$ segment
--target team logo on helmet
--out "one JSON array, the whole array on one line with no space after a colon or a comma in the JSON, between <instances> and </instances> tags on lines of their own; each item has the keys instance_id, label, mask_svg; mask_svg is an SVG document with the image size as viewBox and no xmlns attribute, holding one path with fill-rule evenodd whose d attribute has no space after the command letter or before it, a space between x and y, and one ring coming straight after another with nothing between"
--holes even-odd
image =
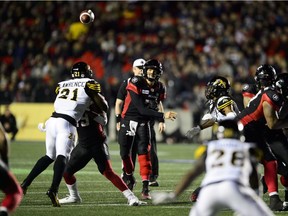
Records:
<instances>
[{"instance_id":1,"label":"team logo on helmet","mask_svg":"<svg viewBox=\"0 0 288 216\"><path fill-rule=\"evenodd\" d=\"M215 99L215 98L219 98L220 96L229 95L230 88L230 84L228 80L225 77L217 76L213 78L207 84L205 91L205 95L208 100Z\"/></svg>"},{"instance_id":2,"label":"team logo on helmet","mask_svg":"<svg viewBox=\"0 0 288 216\"><path fill-rule=\"evenodd\" d=\"M71 70L71 74L72 78L91 78L93 77L93 73L90 67L90 65L89 65L84 62L78 62L74 64Z\"/></svg>"}]
</instances>

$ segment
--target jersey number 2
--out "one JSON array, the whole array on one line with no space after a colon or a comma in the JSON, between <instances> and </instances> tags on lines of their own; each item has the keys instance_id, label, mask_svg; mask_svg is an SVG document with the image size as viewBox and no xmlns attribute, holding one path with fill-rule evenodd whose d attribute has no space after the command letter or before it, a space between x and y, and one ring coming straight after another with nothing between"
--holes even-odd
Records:
<instances>
[{"instance_id":1,"label":"jersey number 2","mask_svg":"<svg viewBox=\"0 0 288 216\"><path fill-rule=\"evenodd\" d=\"M231 164L235 166L239 166L239 167L243 166L244 162L244 157L243 152L238 151L234 151L232 154L231 160ZM223 166L224 162L224 160L223 162L225 152L222 150L221 150L217 149L219 150L215 150L211 153L215 156L215 161L212 166L212 167Z\"/></svg>"},{"instance_id":2,"label":"jersey number 2","mask_svg":"<svg viewBox=\"0 0 288 216\"><path fill-rule=\"evenodd\" d=\"M58 98L64 99L68 99L70 93L70 89L66 88L64 89L62 89ZM77 100L78 90L77 88L73 90L72 93L72 97L69 99L75 101Z\"/></svg>"}]
</instances>

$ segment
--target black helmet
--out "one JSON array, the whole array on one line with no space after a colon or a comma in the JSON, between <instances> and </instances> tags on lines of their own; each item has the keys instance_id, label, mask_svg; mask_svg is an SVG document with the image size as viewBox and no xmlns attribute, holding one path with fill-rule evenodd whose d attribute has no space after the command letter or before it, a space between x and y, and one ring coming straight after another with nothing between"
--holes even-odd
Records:
<instances>
[{"instance_id":1,"label":"black helmet","mask_svg":"<svg viewBox=\"0 0 288 216\"><path fill-rule=\"evenodd\" d=\"M215 99L213 98L218 98L225 95L229 95L230 91L230 84L228 80L224 77L220 76L216 76L210 80L207 84L205 91L205 95L208 100Z\"/></svg>"},{"instance_id":2,"label":"black helmet","mask_svg":"<svg viewBox=\"0 0 288 216\"><path fill-rule=\"evenodd\" d=\"M143 73L144 77L149 79L150 81L159 80L159 79L163 73L163 68L162 64L157 60L155 59L151 59L147 61L146 62L143 67ZM155 73L155 78L148 78L147 75L147 70L150 69L154 69L154 70L156 74Z\"/></svg>"},{"instance_id":3,"label":"black helmet","mask_svg":"<svg viewBox=\"0 0 288 216\"><path fill-rule=\"evenodd\" d=\"M275 69L270 65L266 64L260 66L256 69L255 80L258 86L258 88L264 87L271 86L275 83L276 77L277 77Z\"/></svg>"},{"instance_id":4,"label":"black helmet","mask_svg":"<svg viewBox=\"0 0 288 216\"><path fill-rule=\"evenodd\" d=\"M91 70L89 65L84 62L78 62L74 64L71 70L71 74L72 78L91 78L93 77L93 73L92 70Z\"/></svg>"},{"instance_id":5,"label":"black helmet","mask_svg":"<svg viewBox=\"0 0 288 216\"><path fill-rule=\"evenodd\" d=\"M229 119L221 121L217 124L217 123L214 124L212 129L213 135L216 138L214 139L231 138L242 139L243 133L243 124L232 119Z\"/></svg>"},{"instance_id":6,"label":"black helmet","mask_svg":"<svg viewBox=\"0 0 288 216\"><path fill-rule=\"evenodd\" d=\"M282 73L278 75L276 80L276 84L275 84L277 89L282 95L285 100L288 100L288 73Z\"/></svg>"}]
</instances>

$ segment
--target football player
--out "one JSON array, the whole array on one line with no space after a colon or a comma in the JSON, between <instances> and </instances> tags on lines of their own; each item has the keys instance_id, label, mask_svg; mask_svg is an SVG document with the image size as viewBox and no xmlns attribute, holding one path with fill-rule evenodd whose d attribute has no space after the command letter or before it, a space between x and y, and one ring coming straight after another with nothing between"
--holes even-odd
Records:
<instances>
[{"instance_id":1,"label":"football player","mask_svg":"<svg viewBox=\"0 0 288 216\"><path fill-rule=\"evenodd\" d=\"M225 77L219 76L215 76L208 82L205 91L205 95L208 101L209 105L209 113L205 114L202 119L201 123L197 126L190 129L186 134L189 139L193 138L196 134L200 133L201 130L213 126L217 122L222 121L226 119L233 119L239 112L237 105L230 95L230 89L231 87L229 81ZM190 198L192 202L196 201L201 188L199 186L192 194Z\"/></svg>"},{"instance_id":2,"label":"football player","mask_svg":"<svg viewBox=\"0 0 288 216\"><path fill-rule=\"evenodd\" d=\"M287 210L287 208L279 198L278 190L277 169L277 160L279 161L278 166L278 172L282 175L281 180L282 184L287 187L288 183L287 179L288 175L288 171L287 166L281 166L283 161L286 165L288 162L288 143L282 129L275 129L280 127L279 122L276 115L276 111L278 111L282 105L283 101L281 94L279 94L275 88L276 72L274 68L270 65L265 64L258 67L255 74L256 88L258 91L249 101L245 109L241 111L241 113L237 115L236 119L242 122L244 126L244 131L247 141L256 143L263 152L265 156L261 162L264 167L264 179L268 189L270 200L270 209L278 211ZM248 93L243 93L245 97L253 95L253 88L245 86L244 87L243 91Z\"/></svg>"},{"instance_id":3,"label":"football player","mask_svg":"<svg viewBox=\"0 0 288 216\"><path fill-rule=\"evenodd\" d=\"M42 172L53 162L55 161L53 169L54 171L52 184L46 193L51 200L53 207L60 207L58 196L58 190L64 171L66 165L66 161L71 151L75 141L76 131L76 125L83 115L85 111L90 105L92 101L104 111L108 111L108 106L102 95L100 94L101 90L100 84L93 79L93 72L88 64L84 62L76 62L71 69L71 75L72 79L58 83L58 86L56 90L57 95L54 104L55 113L54 111L51 117L46 122L46 155L39 159L31 171L22 183L21 185L24 191L25 192L34 179Z\"/></svg>"},{"instance_id":4,"label":"football player","mask_svg":"<svg viewBox=\"0 0 288 216\"><path fill-rule=\"evenodd\" d=\"M1 123L0 124L0 177L0 188L3 192L5 194L0 207L0 216L7 216L14 212L19 205L22 199L23 195L22 189L21 189L20 185L14 175L9 170L8 148L9 146L7 135Z\"/></svg>"},{"instance_id":5,"label":"football player","mask_svg":"<svg viewBox=\"0 0 288 216\"><path fill-rule=\"evenodd\" d=\"M132 77L128 78L129 79L123 81L119 89L118 88L117 96L115 104L116 127L116 130L119 131L120 129L121 113L123 109L124 105L125 97L126 99L127 92L126 88L131 79L135 76L142 76L143 74L143 67L146 61L144 59L140 58L136 59L133 63L132 71L133 73ZM123 173L121 174L122 178L129 188L132 191L136 183L136 179L133 180L135 181L130 181L127 177L123 168L123 163L122 165L122 169ZM135 139L132 146L131 155L132 161L135 167L135 165L137 154L137 139Z\"/></svg>"},{"instance_id":6,"label":"football player","mask_svg":"<svg viewBox=\"0 0 288 216\"><path fill-rule=\"evenodd\" d=\"M149 186L153 186L157 187L159 184L157 180L159 173L159 162L158 158L157 151L156 135L154 127L156 121L152 119L150 120L151 140L151 146L150 153L152 169L152 172L149 178ZM150 98L151 102L156 104L150 107L157 111L164 112L164 108L162 102L166 97L166 89L163 83L159 81L160 75L155 79L152 77L147 80L148 84L155 87L153 92L155 96ZM126 87L131 78L124 81L120 87L118 91L117 97L115 105L115 111L117 122L117 131L119 131L120 127L121 114L123 107L124 101L126 97L127 93ZM143 76L143 68L145 63L145 59L136 59L133 63L133 72L134 76ZM132 161L135 165L137 150L137 139L135 139L133 144L132 151ZM160 134L165 130L165 122L159 122L158 127ZM123 171L123 179L127 182L130 189L133 189L134 185L131 185L131 183L126 181L128 179ZM151 61L146 64L146 68L150 63L153 67L153 61L149 60Z\"/></svg>"},{"instance_id":7,"label":"football player","mask_svg":"<svg viewBox=\"0 0 288 216\"><path fill-rule=\"evenodd\" d=\"M192 168L187 173L175 188L174 192L156 192L152 193L152 202L156 205L175 201L178 196L199 176L206 171L204 178L201 183L201 192L196 204L192 206L189 216L209 215L216 215L221 210L228 208L232 210L238 215L251 215L255 216L274 215L262 199L255 192L250 186L250 177L257 175L257 162L258 150L254 144L241 141L241 131L244 126L233 120L226 119L213 126L213 133L216 139L208 142L204 153Z\"/></svg>"},{"instance_id":8,"label":"football player","mask_svg":"<svg viewBox=\"0 0 288 216\"><path fill-rule=\"evenodd\" d=\"M77 145L72 151L63 176L65 180L67 187L69 191L69 195L65 198L59 200L60 204L76 203L80 203L82 200L80 196L77 188L76 179L74 174L86 166L91 159L94 159L100 173L105 176L108 180L112 182L114 186L118 188L128 200L128 206L135 206L147 204L147 203L140 201L127 186L119 176L113 171L110 159L108 147L107 142L107 138L104 130L104 126L107 122L107 113L101 110L93 103L85 113L77 125L78 139Z\"/></svg>"},{"instance_id":9,"label":"football player","mask_svg":"<svg viewBox=\"0 0 288 216\"><path fill-rule=\"evenodd\" d=\"M219 76L215 76L208 82L205 91L205 95L208 101L209 105L209 113L204 115L201 122L198 126L194 127L187 131L186 135L190 140L196 135L200 133L204 129L213 126L215 122L218 122L228 118L229 119L233 119L239 112L239 110L236 103L230 95L230 91L231 87L229 81L225 77Z\"/></svg>"},{"instance_id":10,"label":"football player","mask_svg":"<svg viewBox=\"0 0 288 216\"><path fill-rule=\"evenodd\" d=\"M137 141L137 150L140 169L140 173L142 180L142 197L145 199L151 199L149 192L149 179L151 172L150 150L151 139L150 120L157 120L164 123L164 119L176 120L177 113L173 111L163 113L155 110L158 104L156 102L160 94L154 90L160 87L149 84L149 80L154 80L159 79L163 71L162 65L157 59L150 59L144 65L143 72L143 76L134 76L127 85L126 89L127 91L127 95L124 102L124 107L121 114L121 120L120 125L121 125L118 136L118 140L120 147L120 153L122 160L123 166L128 184L134 185L135 181L133 174L134 170L134 165L130 154L135 138Z\"/></svg>"}]
</instances>

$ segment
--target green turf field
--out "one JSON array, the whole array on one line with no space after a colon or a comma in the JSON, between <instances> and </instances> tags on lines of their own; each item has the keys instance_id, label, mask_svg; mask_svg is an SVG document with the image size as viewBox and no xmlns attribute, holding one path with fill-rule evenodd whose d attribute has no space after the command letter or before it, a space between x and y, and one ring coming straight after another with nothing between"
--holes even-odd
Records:
<instances>
[{"instance_id":1,"label":"green turf field","mask_svg":"<svg viewBox=\"0 0 288 216\"><path fill-rule=\"evenodd\" d=\"M64 205L60 208L55 208L51 206L50 200L45 194L51 183L52 175L52 165L38 177L36 179L29 188L20 206L13 215L18 216L42 216L46 215L51 216L89 216L91 215L106 216L148 215L153 216L188 215L192 204L189 200L189 195L199 184L201 178L197 179L190 187L175 203L158 206L153 206L149 200L147 206L131 207L126 204L127 202L122 193L100 174L99 174L96 166L92 160L85 168L76 174L78 181L78 186L83 203L75 205ZM171 191L175 186L182 176L193 164L193 160L194 150L198 145L179 144L169 145L158 143L158 153L160 161L160 175L159 179L160 187L151 188L152 191ZM45 147L44 143L29 142L16 142L11 143L10 164L12 170L20 182L23 180L38 159L45 154ZM110 150L112 165L116 173L120 174L121 168L121 164L118 145L115 143L110 143ZM139 182L134 190L135 194L140 198L141 192L141 187L138 164L136 167L135 176ZM63 180L60 185L59 196L62 199L68 192ZM226 210L219 215L233 215L232 211ZM280 194L283 199L283 190L280 185ZM286 213L274 213L277 215L288 215L287 211ZM263 198L267 202L267 195L265 194Z\"/></svg>"}]
</instances>

